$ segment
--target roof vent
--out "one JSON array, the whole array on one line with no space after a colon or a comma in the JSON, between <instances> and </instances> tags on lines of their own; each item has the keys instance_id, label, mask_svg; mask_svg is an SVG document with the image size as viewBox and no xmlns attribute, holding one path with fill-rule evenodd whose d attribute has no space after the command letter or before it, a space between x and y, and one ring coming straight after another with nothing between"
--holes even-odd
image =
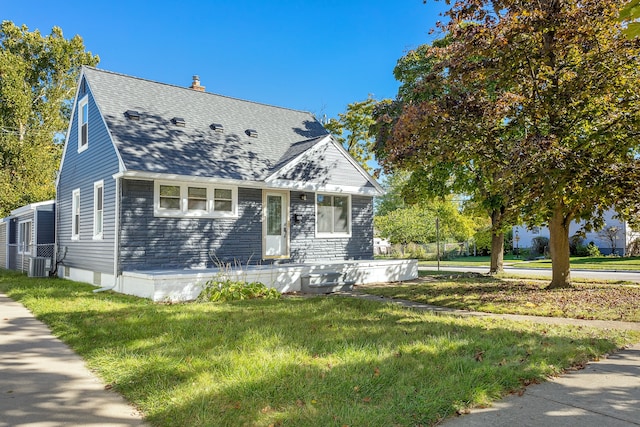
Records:
<instances>
[{"instance_id":1,"label":"roof vent","mask_svg":"<svg viewBox=\"0 0 640 427\"><path fill-rule=\"evenodd\" d=\"M224 131L224 127L222 124L216 123L212 123L210 126L211 129L218 133L223 133Z\"/></svg>"},{"instance_id":2,"label":"roof vent","mask_svg":"<svg viewBox=\"0 0 640 427\"><path fill-rule=\"evenodd\" d=\"M125 113L125 115L128 119L138 121L140 118L140 114L138 111L132 110L127 110Z\"/></svg>"},{"instance_id":3,"label":"roof vent","mask_svg":"<svg viewBox=\"0 0 640 427\"><path fill-rule=\"evenodd\" d=\"M249 137L257 138L258 137L258 133L257 130L251 129L246 129L245 132Z\"/></svg>"},{"instance_id":4,"label":"roof vent","mask_svg":"<svg viewBox=\"0 0 640 427\"><path fill-rule=\"evenodd\" d=\"M186 123L184 119L179 117L175 117L171 120L174 125L178 127L185 127L186 125Z\"/></svg>"}]
</instances>

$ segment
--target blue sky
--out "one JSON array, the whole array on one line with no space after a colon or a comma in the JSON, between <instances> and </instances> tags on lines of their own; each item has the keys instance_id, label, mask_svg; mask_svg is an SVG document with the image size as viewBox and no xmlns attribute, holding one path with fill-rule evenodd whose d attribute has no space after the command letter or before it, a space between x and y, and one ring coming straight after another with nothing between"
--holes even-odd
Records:
<instances>
[{"instance_id":1,"label":"blue sky","mask_svg":"<svg viewBox=\"0 0 640 427\"><path fill-rule=\"evenodd\" d=\"M397 60L409 50L433 39L429 33L445 7L444 2L413 0L335 0L321 1L309 0L259 1L255 0L169 1L41 1L0 0L0 18L49 34L52 26L61 26L67 39L77 34L83 37L87 50L100 56L100 68L175 85L188 86L196 73L208 92L311 112L320 118L324 115L335 117L349 103L366 99L369 93L377 99L395 97L398 85L391 73Z\"/></svg>"}]
</instances>

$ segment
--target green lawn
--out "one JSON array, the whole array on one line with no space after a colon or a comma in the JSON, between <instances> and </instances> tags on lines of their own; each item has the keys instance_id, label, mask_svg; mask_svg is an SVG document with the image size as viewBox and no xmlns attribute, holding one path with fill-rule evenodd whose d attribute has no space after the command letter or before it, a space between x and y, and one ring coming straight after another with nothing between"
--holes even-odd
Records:
<instances>
[{"instance_id":1,"label":"green lawn","mask_svg":"<svg viewBox=\"0 0 640 427\"><path fill-rule=\"evenodd\" d=\"M640 271L640 257L571 257L570 261L572 268L598 270L635 270ZM439 262L441 266L459 267L460 266L490 266L490 257L472 257L462 257ZM517 259L511 255L505 255L505 263L521 268L551 268L551 259L529 261L521 259ZM420 261L418 265L425 266L433 266L437 265L437 261Z\"/></svg>"},{"instance_id":2,"label":"green lawn","mask_svg":"<svg viewBox=\"0 0 640 427\"><path fill-rule=\"evenodd\" d=\"M640 321L640 285L620 285L611 283L575 282L573 288L548 290L544 288L549 281L536 281L524 279L506 279L502 277L488 277L455 273L440 271L442 272L421 272L421 277L417 280L391 286L361 286L357 289L371 294L467 310L500 313L523 314L556 317L565 317L585 319Z\"/></svg>"},{"instance_id":3,"label":"green lawn","mask_svg":"<svg viewBox=\"0 0 640 427\"><path fill-rule=\"evenodd\" d=\"M0 290L24 304L51 328L55 334L81 354L103 380L141 409L152 426L214 425L219 426L397 426L432 425L471 405L485 405L501 396L613 350L625 344L640 341L640 334L566 326L561 327L488 319L466 319L422 313L382 303L339 297L289 298L221 303L187 304L155 304L147 300L105 292L94 295L90 286L60 279L32 279L0 271Z\"/></svg>"},{"instance_id":4,"label":"green lawn","mask_svg":"<svg viewBox=\"0 0 640 427\"><path fill-rule=\"evenodd\" d=\"M627 271L632 270L640 271L640 257L571 257L570 261L572 268L580 269L599 270L623 270ZM551 260L545 259L546 260L526 261L517 263L515 266L525 268L551 268Z\"/></svg>"}]
</instances>

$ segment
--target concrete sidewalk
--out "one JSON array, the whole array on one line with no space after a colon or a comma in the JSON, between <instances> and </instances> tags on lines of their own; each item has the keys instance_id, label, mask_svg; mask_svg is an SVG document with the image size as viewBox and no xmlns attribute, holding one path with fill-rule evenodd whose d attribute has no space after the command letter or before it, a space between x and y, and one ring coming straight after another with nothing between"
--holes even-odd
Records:
<instances>
[{"instance_id":1,"label":"concrete sidewalk","mask_svg":"<svg viewBox=\"0 0 640 427\"><path fill-rule=\"evenodd\" d=\"M20 304L0 293L0 427L10 427L105 426L109 427L124 426L145 426L137 411L115 392L105 390L104 386L86 367L83 360L59 340L52 336L49 329Z\"/></svg>"}]
</instances>

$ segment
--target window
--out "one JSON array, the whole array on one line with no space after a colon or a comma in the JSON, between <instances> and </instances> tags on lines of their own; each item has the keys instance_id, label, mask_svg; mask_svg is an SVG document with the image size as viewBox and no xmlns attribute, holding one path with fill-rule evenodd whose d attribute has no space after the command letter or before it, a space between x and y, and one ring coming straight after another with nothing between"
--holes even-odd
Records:
<instances>
[{"instance_id":1,"label":"window","mask_svg":"<svg viewBox=\"0 0 640 427\"><path fill-rule=\"evenodd\" d=\"M104 186L103 181L99 181L94 183L94 226L93 235L94 239L101 239L103 236L103 213L104 191Z\"/></svg>"},{"instance_id":2,"label":"window","mask_svg":"<svg viewBox=\"0 0 640 427\"><path fill-rule=\"evenodd\" d=\"M178 217L182 216L203 217L235 217L237 209L237 188L208 185L161 182L155 182L155 197L154 212L155 216L168 216Z\"/></svg>"},{"instance_id":3,"label":"window","mask_svg":"<svg viewBox=\"0 0 640 427\"><path fill-rule=\"evenodd\" d=\"M215 189L214 194L215 194L214 199L214 210L218 212L232 212L233 202L232 191L229 189Z\"/></svg>"},{"instance_id":4,"label":"window","mask_svg":"<svg viewBox=\"0 0 640 427\"><path fill-rule=\"evenodd\" d=\"M26 254L31 253L32 237L32 222L30 221L19 222L18 231L18 252L21 254Z\"/></svg>"},{"instance_id":5,"label":"window","mask_svg":"<svg viewBox=\"0 0 640 427\"><path fill-rule=\"evenodd\" d=\"M207 188L197 187L188 187L188 203L187 210L190 212L198 211L202 212L206 212L207 208Z\"/></svg>"},{"instance_id":6,"label":"window","mask_svg":"<svg viewBox=\"0 0 640 427\"><path fill-rule=\"evenodd\" d=\"M75 240L79 239L80 221L80 189L75 189L72 194L72 227L71 238Z\"/></svg>"},{"instance_id":7,"label":"window","mask_svg":"<svg viewBox=\"0 0 640 427\"><path fill-rule=\"evenodd\" d=\"M171 185L160 185L160 203L159 205L161 209L172 210L180 210L180 187Z\"/></svg>"},{"instance_id":8,"label":"window","mask_svg":"<svg viewBox=\"0 0 640 427\"><path fill-rule=\"evenodd\" d=\"M317 212L317 233L320 235L337 235L344 236L350 234L350 200L349 196L344 196L321 194L317 194L316 200Z\"/></svg>"},{"instance_id":9,"label":"window","mask_svg":"<svg viewBox=\"0 0 640 427\"><path fill-rule=\"evenodd\" d=\"M84 151L88 146L88 118L89 114L88 107L88 97L86 96L78 103L78 152Z\"/></svg>"}]
</instances>

